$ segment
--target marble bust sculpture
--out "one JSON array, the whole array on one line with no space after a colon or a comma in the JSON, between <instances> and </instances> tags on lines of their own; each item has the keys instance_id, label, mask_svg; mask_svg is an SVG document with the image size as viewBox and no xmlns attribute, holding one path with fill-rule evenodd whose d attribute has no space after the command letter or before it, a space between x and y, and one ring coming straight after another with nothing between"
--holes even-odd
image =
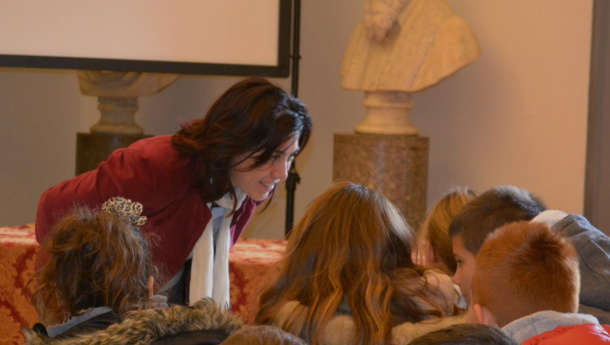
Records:
<instances>
[{"instance_id":1,"label":"marble bust sculpture","mask_svg":"<svg viewBox=\"0 0 610 345\"><path fill-rule=\"evenodd\" d=\"M92 71L78 70L77 75L81 93L85 95L98 97L98 108L101 114L100 121L91 127L91 132L102 133L110 133L128 135L142 135L144 131L135 121L135 113L138 108L138 97L154 94L160 91L175 81L180 76L173 74L162 74L131 72L105 71Z\"/></svg>"},{"instance_id":2,"label":"marble bust sculpture","mask_svg":"<svg viewBox=\"0 0 610 345\"><path fill-rule=\"evenodd\" d=\"M468 24L458 16L452 8L443 0L366 0L364 19L355 30L345 53L341 69L342 85L345 89L365 91L364 103L367 113L365 120L356 127L355 132L362 133L417 135L420 131L408 122L408 112L411 107L412 95L435 85L477 59L480 55L480 49L477 40Z\"/></svg>"}]
</instances>

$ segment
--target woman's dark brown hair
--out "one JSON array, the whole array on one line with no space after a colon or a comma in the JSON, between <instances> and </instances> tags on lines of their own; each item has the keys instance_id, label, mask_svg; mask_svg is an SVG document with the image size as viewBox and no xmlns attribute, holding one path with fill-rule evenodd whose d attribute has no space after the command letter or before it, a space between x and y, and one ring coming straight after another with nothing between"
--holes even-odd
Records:
<instances>
[{"instance_id":1,"label":"woman's dark brown hair","mask_svg":"<svg viewBox=\"0 0 610 345\"><path fill-rule=\"evenodd\" d=\"M298 142L301 151L306 145L311 132L312 120L305 107L298 99L288 94L282 89L263 78L253 77L241 81L232 86L213 104L204 118L191 121L185 124L181 130L172 137L172 142L175 149L182 153L198 155L198 175L196 186L205 201L210 202L218 199L228 192L235 198L235 191L231 183L229 171L242 161L236 161L236 156L245 155L255 158L255 163L251 168L256 168L268 162L281 145L296 135L300 136Z\"/></svg>"},{"instance_id":2,"label":"woman's dark brown hair","mask_svg":"<svg viewBox=\"0 0 610 345\"><path fill-rule=\"evenodd\" d=\"M156 276L156 271L149 259L149 242L138 229L112 213L104 211L93 211L86 207L81 207L60 220L52 229L42 245L42 250L48 254L48 261L34 276L37 287L32 299L36 305L43 308L45 314L60 320L67 315L73 316L84 310L91 308L105 306L109 307L119 316L143 303L148 302L148 284L149 276Z\"/></svg>"}]
</instances>

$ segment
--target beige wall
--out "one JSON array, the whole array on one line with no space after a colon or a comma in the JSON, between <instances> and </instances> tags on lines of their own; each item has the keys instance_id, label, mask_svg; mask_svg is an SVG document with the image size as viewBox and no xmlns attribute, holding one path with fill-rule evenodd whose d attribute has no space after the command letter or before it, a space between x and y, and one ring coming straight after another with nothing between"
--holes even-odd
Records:
<instances>
[{"instance_id":1,"label":"beige wall","mask_svg":"<svg viewBox=\"0 0 610 345\"><path fill-rule=\"evenodd\" d=\"M483 53L480 59L440 85L415 96L410 119L431 142L429 176L429 203L440 197L446 190L455 185L468 185L480 191L498 184L512 184L529 189L542 196L550 207L582 214L583 202L592 0L555 1L551 0L448 0L458 13L471 25L480 41ZM0 225L15 225L34 221L37 198L46 188L73 175L76 131L85 131L97 121L96 99L79 95L75 72L8 69L0 69L0 189L4 197L0 200ZM298 159L297 164L302 180L297 190L295 221L301 217L307 204L330 185L332 173L332 152L333 132L349 132L365 116L360 92L341 90L339 72L342 56L353 29L361 19L364 0L311 1L303 1L301 47L302 55L299 96L308 106L314 118L315 131L310 145ZM151 134L173 133L181 121L202 116L212 100L238 78L229 78L188 76L180 79L160 94L141 99L137 121ZM281 237L284 230L284 192L276 202L254 220L246 234L252 237ZM275 80L288 88L290 80Z\"/></svg>"}]
</instances>

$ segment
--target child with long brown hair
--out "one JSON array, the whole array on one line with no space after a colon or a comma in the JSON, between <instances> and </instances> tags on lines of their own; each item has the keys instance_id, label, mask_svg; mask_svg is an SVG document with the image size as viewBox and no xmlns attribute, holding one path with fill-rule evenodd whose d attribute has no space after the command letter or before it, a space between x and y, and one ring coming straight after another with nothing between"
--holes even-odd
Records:
<instances>
[{"instance_id":1,"label":"child with long brown hair","mask_svg":"<svg viewBox=\"0 0 610 345\"><path fill-rule=\"evenodd\" d=\"M312 203L303 218L290 233L286 254L278 279L261 296L261 306L256 319L258 323L273 324L302 338L310 344L376 344L405 343L425 333L464 321L463 317L452 317L461 311L454 305L458 296L449 277L438 271L427 270L414 264L411 258L411 247L414 240L413 233L398 210L383 196L365 187L346 182L335 184Z\"/></svg>"},{"instance_id":2,"label":"child with long brown hair","mask_svg":"<svg viewBox=\"0 0 610 345\"><path fill-rule=\"evenodd\" d=\"M147 218L139 216L138 208L142 205L121 198L114 198L103 205L107 211L92 210L87 207L80 207L57 223L43 244L43 251L48 257L48 262L34 275L37 287L32 299L36 302L41 320L46 324L52 324L77 317L85 319L85 314L103 321L81 323L78 328L88 325L105 326L117 322L130 310L147 303L149 296L149 279L156 276L156 270L152 264L149 255L149 240L144 233L139 230L138 224L143 224ZM63 325L49 327L49 333L68 331L70 325Z\"/></svg>"},{"instance_id":3,"label":"child with long brown hair","mask_svg":"<svg viewBox=\"0 0 610 345\"><path fill-rule=\"evenodd\" d=\"M459 212L466 203L478 196L479 193L467 187L455 187L450 190L430 208L425 217L420 229L417 241L417 250L415 253L415 260L417 264L432 268L439 269L452 276L456 271L457 265L453 252L452 241L449 231L450 225L453 219Z\"/></svg>"},{"instance_id":4,"label":"child with long brown hair","mask_svg":"<svg viewBox=\"0 0 610 345\"><path fill-rule=\"evenodd\" d=\"M37 284L31 300L37 307L41 323L35 325L33 329L23 329L28 345L35 345L51 343L58 345L95 344L101 345L120 344L164 345L178 343L208 344L212 340L217 344L243 325L244 321L210 299L201 299L190 307L179 305L168 307L167 297L153 294L156 271L150 257L150 238L138 228L147 220L141 214L143 205L121 197L116 197L103 204L102 210L80 207L60 220L52 229L43 244L45 263L31 281Z\"/></svg>"}]
</instances>

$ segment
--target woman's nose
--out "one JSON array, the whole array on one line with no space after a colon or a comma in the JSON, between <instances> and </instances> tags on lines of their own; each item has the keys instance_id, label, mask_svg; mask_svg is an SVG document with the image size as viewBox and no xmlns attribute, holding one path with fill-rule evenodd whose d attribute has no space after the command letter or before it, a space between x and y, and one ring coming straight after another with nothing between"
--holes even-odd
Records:
<instances>
[{"instance_id":1,"label":"woman's nose","mask_svg":"<svg viewBox=\"0 0 610 345\"><path fill-rule=\"evenodd\" d=\"M286 180L288 173L289 168L290 170L290 165L288 162L284 161L280 161L275 163L272 170L272 176L274 179L278 179L282 181Z\"/></svg>"}]
</instances>

